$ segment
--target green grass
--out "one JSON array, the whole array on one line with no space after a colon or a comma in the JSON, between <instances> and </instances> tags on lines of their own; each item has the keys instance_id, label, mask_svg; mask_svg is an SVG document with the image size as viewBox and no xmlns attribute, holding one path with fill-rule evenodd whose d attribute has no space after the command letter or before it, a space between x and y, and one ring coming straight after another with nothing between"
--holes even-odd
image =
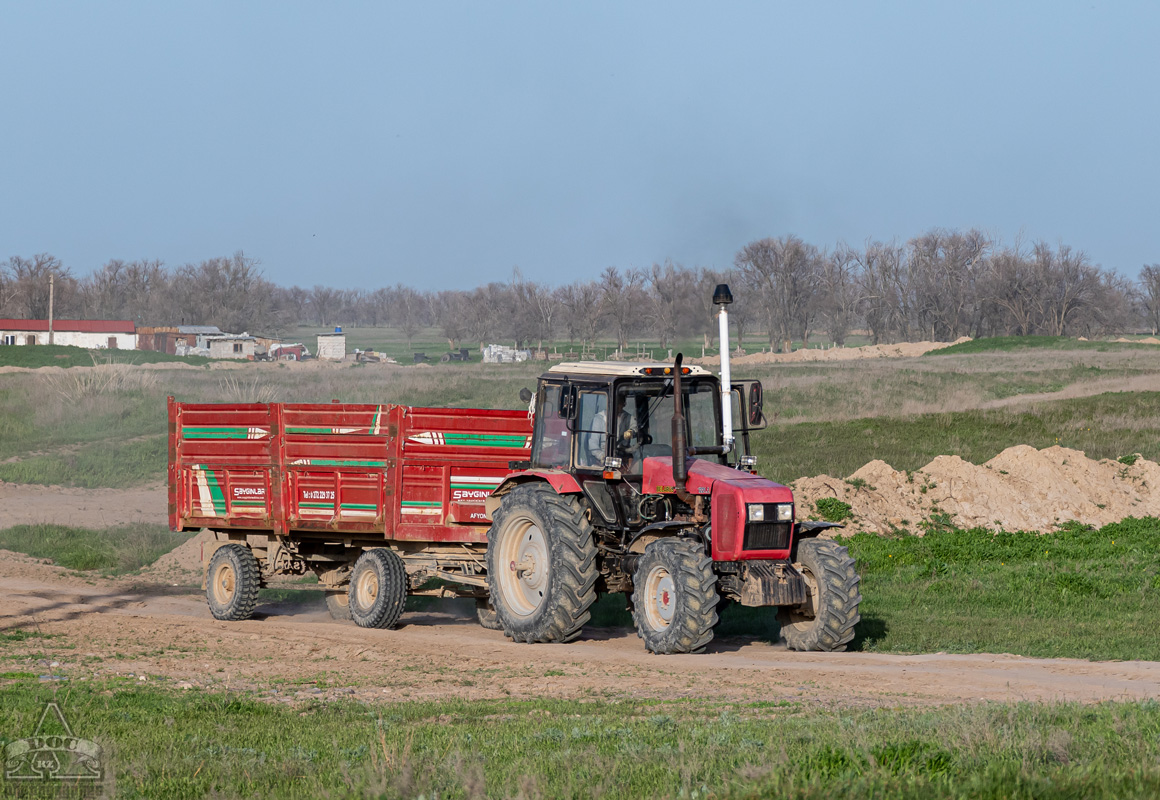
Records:
<instances>
[{"instance_id":1,"label":"green grass","mask_svg":"<svg viewBox=\"0 0 1160 800\"><path fill-rule=\"evenodd\" d=\"M761 474L786 483L799 477L827 474L844 478L873 459L882 459L896 469L918 470L940 454L953 454L980 465L1011 445L1024 444L1039 448L1059 445L1084 451L1090 459L1115 458L1137 452L1149 459L1160 459L1160 392L1124 392L1032 404L1024 407L924 414L905 417L880 417L832 422L812 422L771 426L751 437Z\"/></svg>"},{"instance_id":2,"label":"green grass","mask_svg":"<svg viewBox=\"0 0 1160 800\"><path fill-rule=\"evenodd\" d=\"M14 462L0 463L0 481L29 484L52 485L87 488L125 488L164 480L167 460L167 444L164 437L156 436L151 438L124 443L118 442L92 443L70 452L30 456Z\"/></svg>"},{"instance_id":3,"label":"green grass","mask_svg":"<svg viewBox=\"0 0 1160 800\"><path fill-rule=\"evenodd\" d=\"M1160 612L1160 519L1127 519L1094 531L1075 525L1047 535L954 530L934 525L925 536L882 537L863 533L845 540L862 576L862 619L855 646L865 650L899 652L1006 652L1029 656L1135 660L1160 660L1160 639L1154 635Z\"/></svg>"},{"instance_id":4,"label":"green grass","mask_svg":"<svg viewBox=\"0 0 1160 800\"><path fill-rule=\"evenodd\" d=\"M1010 351L1028 349L1089 350L1104 352L1115 350L1143 350L1160 347L1156 345L1119 342L1097 341L1081 341L1068 337L1040 336L1011 336L982 338L949 346L927 353L924 357Z\"/></svg>"},{"instance_id":5,"label":"green grass","mask_svg":"<svg viewBox=\"0 0 1160 800\"><path fill-rule=\"evenodd\" d=\"M49 559L59 566L81 571L96 570L111 573L131 572L149 564L191 538L191 533L171 533L167 528L146 524L129 525L100 529L88 529L49 524L15 526L0 530L0 548L26 554L35 558Z\"/></svg>"},{"instance_id":6,"label":"green grass","mask_svg":"<svg viewBox=\"0 0 1160 800\"><path fill-rule=\"evenodd\" d=\"M450 701L368 705L351 702L308 702L288 707L233 693L175 692L121 681L75 684L59 693L22 673L9 673L0 686L0 745L33 732L47 700L58 699L75 735L101 743L117 797L428 798L530 797L705 798L872 796L878 798L1144 798L1160 793L1160 705L1153 701L1098 704L989 704L928 709L826 710L788 702L729 704L707 701Z\"/></svg>"},{"instance_id":7,"label":"green grass","mask_svg":"<svg viewBox=\"0 0 1160 800\"><path fill-rule=\"evenodd\" d=\"M47 366L69 367L80 366L92 366L97 363L142 364L171 362L201 365L209 363L211 359L197 356L181 357L153 351L109 349L93 350L73 346L51 345L35 345L31 346L0 346L0 366L12 366L28 368L37 368Z\"/></svg>"}]
</instances>

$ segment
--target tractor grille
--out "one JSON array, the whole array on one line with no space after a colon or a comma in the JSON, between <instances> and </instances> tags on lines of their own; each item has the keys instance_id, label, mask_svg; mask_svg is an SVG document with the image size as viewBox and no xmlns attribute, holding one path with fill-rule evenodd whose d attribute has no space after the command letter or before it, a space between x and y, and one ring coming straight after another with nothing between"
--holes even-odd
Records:
<instances>
[{"instance_id":1,"label":"tractor grille","mask_svg":"<svg viewBox=\"0 0 1160 800\"><path fill-rule=\"evenodd\" d=\"M790 530L790 522L761 522L747 524L745 528L744 550L783 550L789 546Z\"/></svg>"}]
</instances>

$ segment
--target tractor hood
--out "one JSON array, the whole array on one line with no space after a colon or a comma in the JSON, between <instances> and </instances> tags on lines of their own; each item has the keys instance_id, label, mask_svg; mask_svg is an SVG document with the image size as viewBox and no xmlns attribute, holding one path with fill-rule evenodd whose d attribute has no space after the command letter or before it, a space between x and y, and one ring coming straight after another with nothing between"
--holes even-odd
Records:
<instances>
[{"instance_id":1,"label":"tractor hood","mask_svg":"<svg viewBox=\"0 0 1160 800\"><path fill-rule=\"evenodd\" d=\"M695 495L711 495L714 491L714 484L722 483L743 491L750 502L792 502L792 491L785 486L756 475L719 464L699 459L689 459L688 464L688 477L686 485L689 492ZM671 457L649 457L644 460L642 493L646 494L663 493L672 493L676 490Z\"/></svg>"},{"instance_id":2,"label":"tractor hood","mask_svg":"<svg viewBox=\"0 0 1160 800\"><path fill-rule=\"evenodd\" d=\"M790 553L792 523L785 523L784 535L778 542L759 547L745 547L746 504L757 503L793 503L793 494L789 488L764 478L716 463L695 459L688 462L687 490L694 495L711 497L712 558L717 561L788 558ZM642 492L647 494L676 492L671 458L667 457L651 457L644 460Z\"/></svg>"}]
</instances>

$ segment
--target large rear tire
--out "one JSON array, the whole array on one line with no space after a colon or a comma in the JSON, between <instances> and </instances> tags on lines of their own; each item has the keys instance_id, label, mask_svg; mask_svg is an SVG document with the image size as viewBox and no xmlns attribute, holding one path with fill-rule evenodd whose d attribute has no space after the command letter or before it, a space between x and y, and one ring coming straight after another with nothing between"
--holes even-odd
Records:
<instances>
[{"instance_id":1,"label":"large rear tire","mask_svg":"<svg viewBox=\"0 0 1160 800\"><path fill-rule=\"evenodd\" d=\"M798 544L798 562L794 565L802 574L806 581L809 598L804 606L779 609L778 617L783 635L790 649L798 651L844 651L853 638L855 626L861 620L858 609L861 598L859 591L860 577L857 572L854 559L849 556L847 549L830 540L806 539Z\"/></svg>"},{"instance_id":2,"label":"large rear tire","mask_svg":"<svg viewBox=\"0 0 1160 800\"><path fill-rule=\"evenodd\" d=\"M407 590L407 581L404 563L396 553L386 549L373 549L363 553L355 563L348 592L350 617L359 626L369 628L391 628L397 624L405 606Z\"/></svg>"},{"instance_id":3,"label":"large rear tire","mask_svg":"<svg viewBox=\"0 0 1160 800\"><path fill-rule=\"evenodd\" d=\"M207 601L212 614L217 620L238 621L249 619L256 608L260 583L260 570L257 560L249 549L242 544L232 543L219 547L213 555L207 568L206 585Z\"/></svg>"},{"instance_id":4,"label":"large rear tire","mask_svg":"<svg viewBox=\"0 0 1160 800\"><path fill-rule=\"evenodd\" d=\"M655 541L648 545L637 563L633 578L632 613L637 632L649 651L657 654L700 653L712 639L718 619L717 609L719 598L716 588L717 578L712 569L712 563L699 543L682 539L670 538Z\"/></svg>"},{"instance_id":5,"label":"large rear tire","mask_svg":"<svg viewBox=\"0 0 1160 800\"><path fill-rule=\"evenodd\" d=\"M578 637L584 624L590 619L589 609L596 599L595 585L598 575L592 527L580 502L575 497L559 495L547 484L524 484L504 496L489 531L487 556L489 593L500 625L506 636L520 642L568 642Z\"/></svg>"}]
</instances>

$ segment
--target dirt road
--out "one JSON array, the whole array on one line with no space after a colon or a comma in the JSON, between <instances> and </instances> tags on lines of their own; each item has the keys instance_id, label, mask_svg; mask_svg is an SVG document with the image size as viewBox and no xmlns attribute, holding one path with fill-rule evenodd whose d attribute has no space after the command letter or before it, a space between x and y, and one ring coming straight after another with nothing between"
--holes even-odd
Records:
<instances>
[{"instance_id":1,"label":"dirt road","mask_svg":"<svg viewBox=\"0 0 1160 800\"><path fill-rule=\"evenodd\" d=\"M85 489L0 482L0 528L18 525L45 523L95 528L140 522L165 524L167 499L165 486L144 487L129 489Z\"/></svg>"},{"instance_id":2,"label":"dirt road","mask_svg":"<svg viewBox=\"0 0 1160 800\"><path fill-rule=\"evenodd\" d=\"M805 654L746 639L716 641L704 656L649 656L631 629L587 629L583 639L570 645L521 645L475 624L472 607L462 601L441 601L436 611L406 613L400 630L369 630L331 621L320 601L261 606L255 620L230 624L212 620L197 587L84 579L22 557L3 554L0 560L0 632L35 631L50 635L6 646L24 651L8 668L78 679L114 674L172 682L182 687L237 688L266 692L273 701L295 702L308 698L414 699L560 697L630 701L634 698L711 698L723 701L798 701L831 706L891 706L983 701L1134 699L1160 696L1160 663L1032 659L1006 655L965 655Z\"/></svg>"}]
</instances>

